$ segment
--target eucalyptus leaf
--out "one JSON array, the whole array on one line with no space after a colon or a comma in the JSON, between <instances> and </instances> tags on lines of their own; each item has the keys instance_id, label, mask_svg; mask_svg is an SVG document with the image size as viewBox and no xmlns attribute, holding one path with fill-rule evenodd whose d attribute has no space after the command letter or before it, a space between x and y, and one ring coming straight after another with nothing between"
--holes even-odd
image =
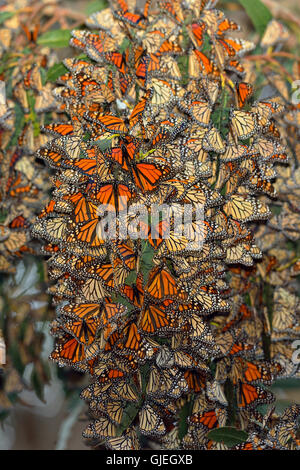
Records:
<instances>
[{"instance_id":1,"label":"eucalyptus leaf","mask_svg":"<svg viewBox=\"0 0 300 470\"><path fill-rule=\"evenodd\" d=\"M141 265L141 271L143 275L144 282L147 283L150 272L153 267L153 259L155 252L154 248L152 247L148 241L149 240L142 240L142 244Z\"/></svg>"},{"instance_id":2,"label":"eucalyptus leaf","mask_svg":"<svg viewBox=\"0 0 300 470\"><path fill-rule=\"evenodd\" d=\"M31 384L37 396L41 401L45 403L44 394L44 385L42 380L40 376L35 368L33 368L32 373L30 378Z\"/></svg>"},{"instance_id":3,"label":"eucalyptus leaf","mask_svg":"<svg viewBox=\"0 0 300 470\"><path fill-rule=\"evenodd\" d=\"M243 443L248 439L248 435L245 431L239 430L233 427L228 426L226 427L219 428L212 430L205 436L209 439L216 442L223 442L226 446L231 447Z\"/></svg>"},{"instance_id":4,"label":"eucalyptus leaf","mask_svg":"<svg viewBox=\"0 0 300 470\"><path fill-rule=\"evenodd\" d=\"M39 45L57 48L67 47L71 38L71 30L67 29L61 30L53 30L45 32L45 33L38 37L37 42Z\"/></svg>"},{"instance_id":5,"label":"eucalyptus leaf","mask_svg":"<svg viewBox=\"0 0 300 470\"><path fill-rule=\"evenodd\" d=\"M130 403L125 407L123 415L122 420L119 427L118 426L117 435L119 436L129 427L137 415L139 411L139 407L137 403Z\"/></svg>"},{"instance_id":6,"label":"eucalyptus leaf","mask_svg":"<svg viewBox=\"0 0 300 470\"><path fill-rule=\"evenodd\" d=\"M0 12L0 24L2 24L7 20L14 16L15 13L14 12L10 12L6 11L4 12Z\"/></svg>"},{"instance_id":7,"label":"eucalyptus leaf","mask_svg":"<svg viewBox=\"0 0 300 470\"><path fill-rule=\"evenodd\" d=\"M127 277L125 283L126 281L126 285L132 286L132 285L136 284L137 278L137 272L133 270L132 270Z\"/></svg>"},{"instance_id":8,"label":"eucalyptus leaf","mask_svg":"<svg viewBox=\"0 0 300 470\"><path fill-rule=\"evenodd\" d=\"M55 82L58 78L66 73L67 73L68 69L65 67L63 63L57 63L59 64L55 64L47 71L46 78L46 82Z\"/></svg>"},{"instance_id":9,"label":"eucalyptus leaf","mask_svg":"<svg viewBox=\"0 0 300 470\"><path fill-rule=\"evenodd\" d=\"M243 7L246 11L257 32L262 36L264 33L268 24L272 19L272 15L270 11L261 0L237 0Z\"/></svg>"},{"instance_id":10,"label":"eucalyptus leaf","mask_svg":"<svg viewBox=\"0 0 300 470\"><path fill-rule=\"evenodd\" d=\"M107 0L95 0L89 4L88 5L86 8L86 13L88 16L98 11L100 11L110 6Z\"/></svg>"}]
</instances>

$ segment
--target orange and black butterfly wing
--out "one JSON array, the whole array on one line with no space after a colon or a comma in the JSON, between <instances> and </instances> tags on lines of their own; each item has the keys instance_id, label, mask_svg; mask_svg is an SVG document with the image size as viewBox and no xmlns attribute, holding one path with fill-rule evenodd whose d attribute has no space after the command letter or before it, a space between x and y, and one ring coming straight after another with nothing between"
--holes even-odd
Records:
<instances>
[{"instance_id":1,"label":"orange and black butterfly wing","mask_svg":"<svg viewBox=\"0 0 300 470\"><path fill-rule=\"evenodd\" d=\"M242 382L239 382L237 393L237 402L239 408L253 408L261 404L266 404L274 402L274 395L270 392L258 386L257 386Z\"/></svg>"}]
</instances>

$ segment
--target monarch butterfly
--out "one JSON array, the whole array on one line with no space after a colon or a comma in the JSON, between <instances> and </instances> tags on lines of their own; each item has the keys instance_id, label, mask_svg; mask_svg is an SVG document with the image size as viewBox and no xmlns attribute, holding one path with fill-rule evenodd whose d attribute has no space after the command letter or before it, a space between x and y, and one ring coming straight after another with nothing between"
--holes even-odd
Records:
<instances>
[{"instance_id":1,"label":"monarch butterfly","mask_svg":"<svg viewBox=\"0 0 300 470\"><path fill-rule=\"evenodd\" d=\"M136 388L133 384L131 384L126 381L119 381L114 385L114 389L117 396L130 402L137 402L139 398L138 396L138 392Z\"/></svg>"},{"instance_id":2,"label":"monarch butterfly","mask_svg":"<svg viewBox=\"0 0 300 470\"><path fill-rule=\"evenodd\" d=\"M146 291L149 295L158 300L164 300L167 298L171 298L177 296L177 295L182 297L183 293L180 294L176 281L168 271L164 269L157 267L150 273L149 280L146 287Z\"/></svg>"},{"instance_id":3,"label":"monarch butterfly","mask_svg":"<svg viewBox=\"0 0 300 470\"><path fill-rule=\"evenodd\" d=\"M223 427L226 421L227 414L225 408L217 408L214 410L206 411L202 413L192 414L189 419L189 422L197 426L202 426L209 430L220 427Z\"/></svg>"},{"instance_id":4,"label":"monarch butterfly","mask_svg":"<svg viewBox=\"0 0 300 470\"><path fill-rule=\"evenodd\" d=\"M161 329L169 326L170 322L170 317L166 313L164 306L157 306L149 304L142 309L141 315L139 319L138 326L141 330L149 334L157 333Z\"/></svg>"},{"instance_id":5,"label":"monarch butterfly","mask_svg":"<svg viewBox=\"0 0 300 470\"><path fill-rule=\"evenodd\" d=\"M235 219L243 222L253 220L263 219L268 217L270 213L266 205L262 204L258 202L253 198L249 196L238 195L231 196L231 200L226 203L223 208L226 215L230 216Z\"/></svg>"},{"instance_id":6,"label":"monarch butterfly","mask_svg":"<svg viewBox=\"0 0 300 470\"><path fill-rule=\"evenodd\" d=\"M135 323L129 323L124 329L122 333L122 338L117 344L117 348L121 351L127 354L128 352L130 353L134 352L136 353L138 352L142 354L141 347L142 338L137 329L137 327Z\"/></svg>"},{"instance_id":7,"label":"monarch butterfly","mask_svg":"<svg viewBox=\"0 0 300 470\"><path fill-rule=\"evenodd\" d=\"M270 392L265 390L260 387L249 384L243 382L239 382L238 386L237 397L238 408L252 408L260 404L266 403L268 404L274 402L274 395Z\"/></svg>"},{"instance_id":8,"label":"monarch butterfly","mask_svg":"<svg viewBox=\"0 0 300 470\"><path fill-rule=\"evenodd\" d=\"M233 143L226 147L226 152L221 155L221 159L225 162L232 162L236 160L241 159L246 156L248 155L249 150L247 146L245 145L236 145Z\"/></svg>"},{"instance_id":9,"label":"monarch butterfly","mask_svg":"<svg viewBox=\"0 0 300 470\"><path fill-rule=\"evenodd\" d=\"M226 63L226 69L230 71L232 71L238 75L238 76L243 77L245 73L245 70L238 60L234 59L232 61L231 59L227 65Z\"/></svg>"},{"instance_id":10,"label":"monarch butterfly","mask_svg":"<svg viewBox=\"0 0 300 470\"><path fill-rule=\"evenodd\" d=\"M15 229L19 228L23 228L28 226L28 222L25 218L24 216L20 215L16 217L9 223L9 228Z\"/></svg>"},{"instance_id":11,"label":"monarch butterfly","mask_svg":"<svg viewBox=\"0 0 300 470\"><path fill-rule=\"evenodd\" d=\"M105 156L102 154L100 150L92 149L87 149L86 153L88 158L82 158L78 161L72 163L72 168L79 171L82 175L95 176L101 180L105 179L106 183L114 178L113 177L109 165L106 160Z\"/></svg>"},{"instance_id":12,"label":"monarch butterfly","mask_svg":"<svg viewBox=\"0 0 300 470\"><path fill-rule=\"evenodd\" d=\"M243 108L253 93L253 86L247 83L243 82L237 84L236 87L237 96L239 108Z\"/></svg>"},{"instance_id":13,"label":"monarch butterfly","mask_svg":"<svg viewBox=\"0 0 300 470\"><path fill-rule=\"evenodd\" d=\"M108 302L105 302L101 308L101 314L100 312L101 322L101 327L105 326L112 321L116 322L120 317L125 315L127 311L126 307L125 307L121 304L116 304Z\"/></svg>"},{"instance_id":14,"label":"monarch butterfly","mask_svg":"<svg viewBox=\"0 0 300 470\"><path fill-rule=\"evenodd\" d=\"M123 415L124 408L123 407L123 403L122 401L118 401L98 402L97 400L96 405L96 409L100 411L102 413L114 424L118 425L121 423Z\"/></svg>"},{"instance_id":15,"label":"monarch butterfly","mask_svg":"<svg viewBox=\"0 0 300 470\"><path fill-rule=\"evenodd\" d=\"M33 229L34 233L43 235L46 238L52 243L61 242L62 240L66 240L68 232L68 224L67 220L63 217L55 217L48 220L44 220L37 222L33 225Z\"/></svg>"},{"instance_id":16,"label":"monarch butterfly","mask_svg":"<svg viewBox=\"0 0 300 470\"><path fill-rule=\"evenodd\" d=\"M274 316L272 320L272 326L275 332L281 333L293 330L294 326L296 325L297 321L295 313L297 311L298 299L295 295L291 293L280 287L279 287L274 295Z\"/></svg>"},{"instance_id":17,"label":"monarch butterfly","mask_svg":"<svg viewBox=\"0 0 300 470\"><path fill-rule=\"evenodd\" d=\"M83 31L85 32L79 31L72 31L72 35L80 40L83 40L86 46L92 46L99 54L103 54L115 51L117 46L115 40L104 31L99 31L99 33L95 34L89 32Z\"/></svg>"},{"instance_id":18,"label":"monarch butterfly","mask_svg":"<svg viewBox=\"0 0 300 470\"><path fill-rule=\"evenodd\" d=\"M80 192L74 194L68 199L75 205L74 210L75 217L75 221L80 223L82 222L86 222L92 219L96 219L97 206L94 204L88 201L86 197Z\"/></svg>"},{"instance_id":19,"label":"monarch butterfly","mask_svg":"<svg viewBox=\"0 0 300 470\"><path fill-rule=\"evenodd\" d=\"M141 161L138 163L134 163L131 165L134 181L137 186L143 191L153 191L156 187L157 184L162 177L167 175L170 170L166 168L160 169L155 165L151 163Z\"/></svg>"},{"instance_id":20,"label":"monarch butterfly","mask_svg":"<svg viewBox=\"0 0 300 470\"><path fill-rule=\"evenodd\" d=\"M127 171L129 170L129 162L133 160L139 148L139 144L136 140L129 136L124 136L124 138L120 137L121 145L117 147L113 147L110 152L106 154L108 158L111 158L121 165L122 168Z\"/></svg>"},{"instance_id":21,"label":"monarch butterfly","mask_svg":"<svg viewBox=\"0 0 300 470\"><path fill-rule=\"evenodd\" d=\"M229 38L225 38L220 35L221 36L217 38L219 44L221 45L223 49L230 58L234 58L237 55L242 51L244 52L246 48L245 47L245 43L241 40L234 40Z\"/></svg>"},{"instance_id":22,"label":"monarch butterfly","mask_svg":"<svg viewBox=\"0 0 300 470\"><path fill-rule=\"evenodd\" d=\"M149 404L145 404L139 414L139 429L141 433L146 435L153 436L159 436L163 435L166 431L166 429L162 419L159 416Z\"/></svg>"},{"instance_id":23,"label":"monarch butterfly","mask_svg":"<svg viewBox=\"0 0 300 470\"><path fill-rule=\"evenodd\" d=\"M116 426L110 422L107 418L103 417L99 418L89 425L87 427L83 432L83 437L87 438L88 439L102 438L115 437L116 435Z\"/></svg>"},{"instance_id":24,"label":"monarch butterfly","mask_svg":"<svg viewBox=\"0 0 300 470\"><path fill-rule=\"evenodd\" d=\"M273 19L269 23L266 29L263 37L261 41L261 46L265 48L268 48L276 45L277 44L284 42L289 38L289 32L285 26L277 20Z\"/></svg>"},{"instance_id":25,"label":"monarch butterfly","mask_svg":"<svg viewBox=\"0 0 300 470\"><path fill-rule=\"evenodd\" d=\"M151 105L159 107L162 106L166 106L170 104L175 97L175 91L173 87L167 81L154 78L147 84L151 92Z\"/></svg>"},{"instance_id":26,"label":"monarch butterfly","mask_svg":"<svg viewBox=\"0 0 300 470\"><path fill-rule=\"evenodd\" d=\"M149 58L149 56L144 56L136 58L135 63L135 69L136 67L135 73L138 80L142 87L146 85L148 77L148 72L154 70L158 69L159 59L156 54L151 54ZM151 66L150 64L151 61Z\"/></svg>"},{"instance_id":27,"label":"monarch butterfly","mask_svg":"<svg viewBox=\"0 0 300 470\"><path fill-rule=\"evenodd\" d=\"M130 128L134 127L139 121L142 116L145 109L148 101L151 95L149 90L145 95L137 104L132 111L128 119L125 120L116 116L108 115L100 116L96 118L92 118L92 120L104 127L104 128L110 132L123 134L128 132Z\"/></svg>"},{"instance_id":28,"label":"monarch butterfly","mask_svg":"<svg viewBox=\"0 0 300 470\"><path fill-rule=\"evenodd\" d=\"M110 287L108 288L114 289L115 285L114 280L114 272L112 264L105 263L98 266L91 266L90 268L86 268L86 272L89 274L94 274L98 276L103 283L105 287Z\"/></svg>"},{"instance_id":29,"label":"monarch butterfly","mask_svg":"<svg viewBox=\"0 0 300 470\"><path fill-rule=\"evenodd\" d=\"M128 186L124 184L114 182L114 183L102 186L96 194L96 198L99 203L103 205L110 206L109 210L115 210L117 213L125 209L128 203L135 195L134 191L130 190Z\"/></svg>"},{"instance_id":30,"label":"monarch butterfly","mask_svg":"<svg viewBox=\"0 0 300 470\"><path fill-rule=\"evenodd\" d=\"M194 119L201 125L205 127L209 125L211 113L211 107L209 103L205 101L192 101L188 108L189 112Z\"/></svg>"},{"instance_id":31,"label":"monarch butterfly","mask_svg":"<svg viewBox=\"0 0 300 470\"><path fill-rule=\"evenodd\" d=\"M257 128L256 125L254 114L248 112L242 111L231 111L231 124L233 133L238 139L242 139L244 140L249 138L255 133Z\"/></svg>"},{"instance_id":32,"label":"monarch butterfly","mask_svg":"<svg viewBox=\"0 0 300 470\"><path fill-rule=\"evenodd\" d=\"M189 25L187 29L190 37L196 48L201 48L203 44L204 40L204 34L206 30L206 24L204 23L196 24L198 23L191 23L193 24Z\"/></svg>"},{"instance_id":33,"label":"monarch butterfly","mask_svg":"<svg viewBox=\"0 0 300 470\"><path fill-rule=\"evenodd\" d=\"M92 247L98 247L104 244L104 240L101 238L101 234L98 228L99 219L95 211L95 217L90 220L81 226L76 228L75 237L78 241L83 242L88 244ZM68 241L74 241L73 237Z\"/></svg>"},{"instance_id":34,"label":"monarch butterfly","mask_svg":"<svg viewBox=\"0 0 300 470\"><path fill-rule=\"evenodd\" d=\"M297 422L300 413L300 409L299 405L295 404L286 409L281 417L281 418L275 429L276 437L281 445L286 445L290 438L296 440Z\"/></svg>"},{"instance_id":35,"label":"monarch butterfly","mask_svg":"<svg viewBox=\"0 0 300 470\"><path fill-rule=\"evenodd\" d=\"M114 438L108 438L106 442L109 449L114 450L139 450L140 446L138 438L135 429L129 428L124 432L122 436Z\"/></svg>"},{"instance_id":36,"label":"monarch butterfly","mask_svg":"<svg viewBox=\"0 0 300 470\"><path fill-rule=\"evenodd\" d=\"M117 5L118 3L119 10L114 10L114 15L121 19L122 20L129 23L130 25L135 27L139 27L143 29L146 27L145 22L148 16L148 12L150 4L151 4L152 0L146 0L143 13L141 15L129 12L127 2L124 0L116 0Z\"/></svg>"},{"instance_id":37,"label":"monarch butterfly","mask_svg":"<svg viewBox=\"0 0 300 470\"><path fill-rule=\"evenodd\" d=\"M182 368L189 368L189 369L193 368L197 368L202 370L206 372L208 372L208 370L207 366L196 359L186 352L182 351L174 351L174 363L178 366Z\"/></svg>"},{"instance_id":38,"label":"monarch butterfly","mask_svg":"<svg viewBox=\"0 0 300 470\"><path fill-rule=\"evenodd\" d=\"M139 274L137 277L136 283L131 286L126 285L126 284L122 287L120 289L121 293L126 296L131 303L137 307L141 308L143 304L144 298L144 290L141 276Z\"/></svg>"},{"instance_id":39,"label":"monarch butterfly","mask_svg":"<svg viewBox=\"0 0 300 470\"><path fill-rule=\"evenodd\" d=\"M159 5L160 3L160 7L168 13L169 13L172 18L179 24L183 23L184 19L183 12L181 8L181 4L180 0L173 0L172 2L168 0L160 0Z\"/></svg>"},{"instance_id":40,"label":"monarch butterfly","mask_svg":"<svg viewBox=\"0 0 300 470\"><path fill-rule=\"evenodd\" d=\"M68 136L73 134L74 133L74 129L73 124L69 123L59 123L55 124L50 124L43 127L42 128L43 131L48 132L54 135L55 136Z\"/></svg>"},{"instance_id":41,"label":"monarch butterfly","mask_svg":"<svg viewBox=\"0 0 300 470\"><path fill-rule=\"evenodd\" d=\"M254 104L251 111L255 113L259 126L264 127L270 127L271 125L271 118L283 112L283 106L276 102L277 101L273 101L269 100L271 101L261 101L257 103L254 103Z\"/></svg>"},{"instance_id":42,"label":"monarch butterfly","mask_svg":"<svg viewBox=\"0 0 300 470\"><path fill-rule=\"evenodd\" d=\"M80 343L85 344L90 344L94 341L97 331L100 326L100 322L99 318L92 315L87 315L83 318L78 318L77 320L68 318L61 317L60 320L61 325L65 331L74 336Z\"/></svg>"},{"instance_id":43,"label":"monarch butterfly","mask_svg":"<svg viewBox=\"0 0 300 470\"><path fill-rule=\"evenodd\" d=\"M221 154L225 152L226 148L225 144L219 132L215 127L211 127L207 132L204 137L202 144L204 149L208 151L213 151Z\"/></svg>"},{"instance_id":44,"label":"monarch butterfly","mask_svg":"<svg viewBox=\"0 0 300 470\"><path fill-rule=\"evenodd\" d=\"M202 391L205 386L205 380L206 382L205 376L202 372L202 374L198 372L191 370L184 372L184 377L188 385L190 391L195 391L193 392L198 393Z\"/></svg>"},{"instance_id":45,"label":"monarch butterfly","mask_svg":"<svg viewBox=\"0 0 300 470\"><path fill-rule=\"evenodd\" d=\"M26 72L23 79L25 87L28 88L32 88L40 92L42 91L42 87L41 76L38 68L36 64L26 71Z\"/></svg>"},{"instance_id":46,"label":"monarch butterfly","mask_svg":"<svg viewBox=\"0 0 300 470\"><path fill-rule=\"evenodd\" d=\"M270 160L274 162L282 162L287 161L287 156L284 147L279 143L275 141L265 138L261 137L256 140L253 146L255 152L259 153L261 157L265 160Z\"/></svg>"},{"instance_id":47,"label":"monarch butterfly","mask_svg":"<svg viewBox=\"0 0 300 470\"><path fill-rule=\"evenodd\" d=\"M217 70L213 63L203 52L196 50L191 50L189 57L189 76L196 79L200 76L207 76L211 74L218 75Z\"/></svg>"},{"instance_id":48,"label":"monarch butterfly","mask_svg":"<svg viewBox=\"0 0 300 470\"><path fill-rule=\"evenodd\" d=\"M124 53L122 54L118 52L109 52L105 53L105 58L109 63L113 64L122 75L124 79L127 74L128 70L128 64L127 66L128 59L127 55Z\"/></svg>"},{"instance_id":49,"label":"monarch butterfly","mask_svg":"<svg viewBox=\"0 0 300 470\"><path fill-rule=\"evenodd\" d=\"M225 18L225 19L221 21L218 25L218 29L216 34L219 36L221 36L226 32L230 30L231 31L239 31L240 28L238 24Z\"/></svg>"},{"instance_id":50,"label":"monarch butterfly","mask_svg":"<svg viewBox=\"0 0 300 470\"><path fill-rule=\"evenodd\" d=\"M164 40L160 46L158 50L156 55L159 56L163 54L170 53L178 53L182 52L182 50L180 46L176 43L174 41Z\"/></svg>"},{"instance_id":51,"label":"monarch butterfly","mask_svg":"<svg viewBox=\"0 0 300 470\"><path fill-rule=\"evenodd\" d=\"M208 381L207 386L207 395L208 399L215 402L216 401L221 404L228 407L228 403L223 390L221 383L216 380L214 380L211 382Z\"/></svg>"},{"instance_id":52,"label":"monarch butterfly","mask_svg":"<svg viewBox=\"0 0 300 470\"><path fill-rule=\"evenodd\" d=\"M95 302L99 300L100 299L104 299L107 294L106 290L103 286L102 282L92 278L85 281L84 282L81 287L81 291L84 298L89 302Z\"/></svg>"},{"instance_id":53,"label":"monarch butterfly","mask_svg":"<svg viewBox=\"0 0 300 470\"><path fill-rule=\"evenodd\" d=\"M79 365L77 364L83 362L86 360L84 346L80 343L74 337L67 333L63 338L59 338L56 342L54 351L50 354L50 358L56 361L62 365Z\"/></svg>"},{"instance_id":54,"label":"monarch butterfly","mask_svg":"<svg viewBox=\"0 0 300 470\"><path fill-rule=\"evenodd\" d=\"M266 384L271 384L275 377L281 373L282 367L277 363L273 363L267 364L256 362L251 362L244 359L240 357L236 357L233 365L232 374L233 379L234 383L237 383L238 379L244 380L251 384L255 384L259 382Z\"/></svg>"},{"instance_id":55,"label":"monarch butterfly","mask_svg":"<svg viewBox=\"0 0 300 470\"><path fill-rule=\"evenodd\" d=\"M21 26L29 42L34 43L36 43L37 40L40 27L40 25L39 24L35 25L33 29L29 29L26 25L21 23Z\"/></svg>"},{"instance_id":56,"label":"monarch butterfly","mask_svg":"<svg viewBox=\"0 0 300 470\"><path fill-rule=\"evenodd\" d=\"M160 221L157 225L153 227L153 224L150 225L141 220L140 219L139 224L141 232L144 236L140 238L148 239L149 243L154 247L157 248L160 246L164 239L166 239L169 231L170 226L170 222L166 220Z\"/></svg>"},{"instance_id":57,"label":"monarch butterfly","mask_svg":"<svg viewBox=\"0 0 300 470\"><path fill-rule=\"evenodd\" d=\"M117 250L124 265L130 270L131 270L135 269L137 260L137 254L134 250L134 249L124 243L117 243L116 246Z\"/></svg>"},{"instance_id":58,"label":"monarch butterfly","mask_svg":"<svg viewBox=\"0 0 300 470\"><path fill-rule=\"evenodd\" d=\"M152 367L150 371L149 377L146 390L148 396L152 398L158 398L163 396L171 390L174 381L174 377L166 371L162 371L155 367Z\"/></svg>"}]
</instances>

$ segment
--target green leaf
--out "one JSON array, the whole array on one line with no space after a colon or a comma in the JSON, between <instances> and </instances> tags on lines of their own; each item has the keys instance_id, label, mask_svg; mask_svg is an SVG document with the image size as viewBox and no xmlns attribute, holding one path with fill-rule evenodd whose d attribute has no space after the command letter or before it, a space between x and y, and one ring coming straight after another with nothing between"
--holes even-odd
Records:
<instances>
[{"instance_id":1,"label":"green leaf","mask_svg":"<svg viewBox=\"0 0 300 470\"><path fill-rule=\"evenodd\" d=\"M0 15L0 24L4 23L7 20L14 16L15 13L14 12L10 12L6 11L8 12L1 12Z\"/></svg>"},{"instance_id":2,"label":"green leaf","mask_svg":"<svg viewBox=\"0 0 300 470\"><path fill-rule=\"evenodd\" d=\"M178 58L178 65L180 72L182 76L182 84L184 85L188 83L189 76L188 69L188 62L189 64L188 56L182 56Z\"/></svg>"},{"instance_id":3,"label":"green leaf","mask_svg":"<svg viewBox=\"0 0 300 470\"><path fill-rule=\"evenodd\" d=\"M283 378L281 379L277 379L272 386L272 389L280 388L281 389L288 389L299 388L299 379L293 378L285 379L287 378Z\"/></svg>"},{"instance_id":4,"label":"green leaf","mask_svg":"<svg viewBox=\"0 0 300 470\"><path fill-rule=\"evenodd\" d=\"M4 410L6 411L1 411L0 414L0 422L4 421L8 416L9 416L10 412L9 410Z\"/></svg>"},{"instance_id":5,"label":"green leaf","mask_svg":"<svg viewBox=\"0 0 300 470\"><path fill-rule=\"evenodd\" d=\"M129 39L125 37L122 42L120 46L119 47L119 51L122 55L126 50L127 49L131 47L131 43Z\"/></svg>"},{"instance_id":6,"label":"green leaf","mask_svg":"<svg viewBox=\"0 0 300 470\"><path fill-rule=\"evenodd\" d=\"M31 377L30 378L31 384L38 398L43 402L45 402L44 397L44 386L42 382L40 377L35 368L32 371Z\"/></svg>"},{"instance_id":7,"label":"green leaf","mask_svg":"<svg viewBox=\"0 0 300 470\"><path fill-rule=\"evenodd\" d=\"M134 285L135 283L136 285L137 277L137 272L133 270L129 274L126 278L126 279L125 283L130 286Z\"/></svg>"},{"instance_id":8,"label":"green leaf","mask_svg":"<svg viewBox=\"0 0 300 470\"><path fill-rule=\"evenodd\" d=\"M254 26L257 32L262 36L264 33L268 24L273 18L271 13L269 9L263 4L261 0L237 0L243 7L246 11Z\"/></svg>"},{"instance_id":9,"label":"green leaf","mask_svg":"<svg viewBox=\"0 0 300 470\"><path fill-rule=\"evenodd\" d=\"M184 405L182 409L181 408L179 416L178 435L179 439L181 440L184 438L188 431L188 423L187 419L191 414L193 405L193 401L191 398L191 401L187 401Z\"/></svg>"},{"instance_id":10,"label":"green leaf","mask_svg":"<svg viewBox=\"0 0 300 470\"><path fill-rule=\"evenodd\" d=\"M15 145L16 145L17 142L24 125L25 121L25 119L22 107L20 106L18 102L15 102L14 108L15 110L15 119L14 132L6 148L7 149Z\"/></svg>"},{"instance_id":11,"label":"green leaf","mask_svg":"<svg viewBox=\"0 0 300 470\"><path fill-rule=\"evenodd\" d=\"M153 267L153 258L155 253L155 249L151 246L148 240L142 240L142 247L141 262L140 267L141 265L141 271L143 275L144 282L147 283L150 272Z\"/></svg>"},{"instance_id":12,"label":"green leaf","mask_svg":"<svg viewBox=\"0 0 300 470\"><path fill-rule=\"evenodd\" d=\"M69 45L69 41L71 37L71 30L67 29L63 30L56 30L48 31L43 34L37 39L37 43L42 46L54 47L58 48L65 47Z\"/></svg>"},{"instance_id":13,"label":"green leaf","mask_svg":"<svg viewBox=\"0 0 300 470\"><path fill-rule=\"evenodd\" d=\"M111 296L113 303L120 304L126 307L127 309L127 316L133 310L133 306L126 298L119 294L116 294L114 291L111 295Z\"/></svg>"},{"instance_id":14,"label":"green leaf","mask_svg":"<svg viewBox=\"0 0 300 470\"><path fill-rule=\"evenodd\" d=\"M22 376L25 368L25 365L23 364L19 349L19 347L17 341L14 341L10 346L8 350L8 353L14 367L20 374Z\"/></svg>"},{"instance_id":15,"label":"green leaf","mask_svg":"<svg viewBox=\"0 0 300 470\"><path fill-rule=\"evenodd\" d=\"M1 224L4 223L5 219L6 220L8 213L8 211L3 209L4 208L1 208L0 215L0 222Z\"/></svg>"},{"instance_id":16,"label":"green leaf","mask_svg":"<svg viewBox=\"0 0 300 470\"><path fill-rule=\"evenodd\" d=\"M46 76L47 78L47 73L48 73L46 69L44 67L40 67L40 72L42 84L44 86L46 83L47 79Z\"/></svg>"},{"instance_id":17,"label":"green leaf","mask_svg":"<svg viewBox=\"0 0 300 470\"><path fill-rule=\"evenodd\" d=\"M57 63L59 64L55 64L47 71L46 78L46 82L55 82L58 78L66 73L67 73L68 69L65 67L63 63Z\"/></svg>"},{"instance_id":18,"label":"green leaf","mask_svg":"<svg viewBox=\"0 0 300 470\"><path fill-rule=\"evenodd\" d=\"M110 6L107 0L95 0L86 7L86 13L88 16L98 11L100 11Z\"/></svg>"},{"instance_id":19,"label":"green leaf","mask_svg":"<svg viewBox=\"0 0 300 470\"><path fill-rule=\"evenodd\" d=\"M134 403L130 403L125 407L121 423L118 427L117 432L117 436L121 436L124 431L129 427L136 417L139 411L139 408L138 404Z\"/></svg>"},{"instance_id":20,"label":"green leaf","mask_svg":"<svg viewBox=\"0 0 300 470\"><path fill-rule=\"evenodd\" d=\"M207 438L216 442L223 442L226 446L231 447L243 443L248 439L248 435L245 431L239 430L233 427L224 427L212 430L213 431L208 432L206 436Z\"/></svg>"},{"instance_id":21,"label":"green leaf","mask_svg":"<svg viewBox=\"0 0 300 470\"><path fill-rule=\"evenodd\" d=\"M104 140L98 140L92 141L93 143L97 145L102 152L106 152L105 151L110 149L112 144L112 140L106 139L102 139Z\"/></svg>"},{"instance_id":22,"label":"green leaf","mask_svg":"<svg viewBox=\"0 0 300 470\"><path fill-rule=\"evenodd\" d=\"M39 136L40 132L40 126L37 115L34 108L35 108L35 98L31 90L27 92L27 97L29 105L30 111L30 113L26 116L25 120L26 122L31 121L33 125L34 134L34 138L35 137Z\"/></svg>"}]
</instances>

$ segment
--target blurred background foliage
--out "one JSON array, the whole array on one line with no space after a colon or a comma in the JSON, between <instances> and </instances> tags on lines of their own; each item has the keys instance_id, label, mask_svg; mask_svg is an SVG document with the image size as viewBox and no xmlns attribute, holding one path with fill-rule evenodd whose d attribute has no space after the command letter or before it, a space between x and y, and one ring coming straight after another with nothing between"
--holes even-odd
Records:
<instances>
[{"instance_id":1,"label":"blurred background foliage","mask_svg":"<svg viewBox=\"0 0 300 470\"><path fill-rule=\"evenodd\" d=\"M6 84L5 93L0 88L0 156L1 166L0 185L0 337L5 336L6 350L6 365L0 372L0 449L87 449L81 439L81 431L85 425L85 405L79 398L79 392L86 385L84 375L72 370L58 368L47 360L53 341L48 331L48 325L54 315L46 290L47 282L47 266L39 247L29 239L29 226L48 199L49 171L41 162L36 162L34 155L37 148L44 143L45 136L39 133L40 126L54 120L65 120L63 107L53 99L51 94L56 78L66 71L61 60L75 54L68 45L71 29L81 27L89 15L107 6L107 0L16 0L10 1L0 0L0 80ZM278 89L288 102L291 95L293 81L300 79L299 55L300 33L300 6L298 0L263 0L271 15L282 22L290 34L276 57L271 51L265 53L259 41L265 31L266 12L261 16L253 6L254 2L245 0L219 0L218 7L225 10L227 15L242 25L241 35L255 41L257 47L247 59L247 81L254 83L261 95L276 77ZM269 259L275 256L270 242L272 235L277 245L279 268L271 280L260 270L266 293L272 303L274 292L288 281L295 292L299 291L299 267L300 245L298 237L284 236L281 229L272 234L272 225L268 232L258 234ZM277 397L277 411L281 412L289 404L300 401L299 379L285 379L276 382L272 388ZM299 136L288 129L283 134L295 160L293 168L297 169L300 159ZM284 207L284 194L295 194L297 206L297 194L293 186L282 187L292 175L281 173L277 187L280 197L279 207ZM274 217L281 213L277 202L272 206ZM299 232L300 220L292 220Z\"/></svg>"}]
</instances>

